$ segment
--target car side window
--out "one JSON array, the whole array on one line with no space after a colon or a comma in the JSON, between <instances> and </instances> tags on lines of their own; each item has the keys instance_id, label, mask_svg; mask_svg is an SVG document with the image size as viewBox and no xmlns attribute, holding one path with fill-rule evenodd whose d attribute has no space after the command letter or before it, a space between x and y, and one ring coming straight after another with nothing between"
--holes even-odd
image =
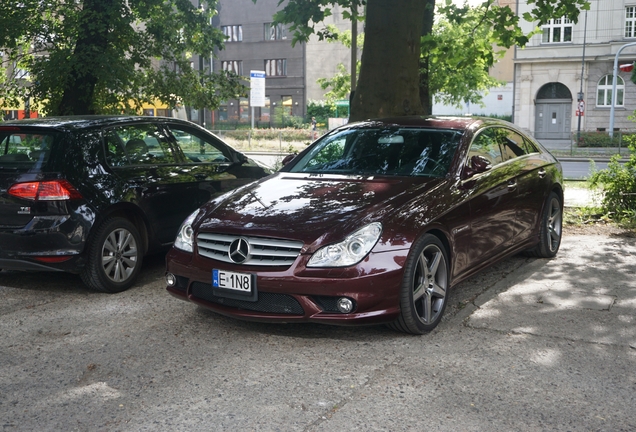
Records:
<instances>
[{"instance_id":1,"label":"car side window","mask_svg":"<svg viewBox=\"0 0 636 432\"><path fill-rule=\"evenodd\" d=\"M104 131L104 140L106 151L106 156L108 164L112 166L141 165L150 165L174 163L175 159L167 138L164 133L157 125L151 124L135 124L115 127Z\"/></svg>"},{"instance_id":2,"label":"car side window","mask_svg":"<svg viewBox=\"0 0 636 432\"><path fill-rule=\"evenodd\" d=\"M487 128L479 133L472 141L469 151L469 159L475 156L481 156L490 162L493 166L502 162L503 158L499 144L499 137L501 130L498 128Z\"/></svg>"},{"instance_id":3,"label":"car side window","mask_svg":"<svg viewBox=\"0 0 636 432\"><path fill-rule=\"evenodd\" d=\"M501 137L501 147L504 160L508 160L512 159L528 154L527 150L526 143L523 137L514 131L508 129L506 135Z\"/></svg>"},{"instance_id":4,"label":"car side window","mask_svg":"<svg viewBox=\"0 0 636 432\"><path fill-rule=\"evenodd\" d=\"M525 149L527 154L536 153L540 152L539 151L535 144L530 141L526 139L524 141L524 147Z\"/></svg>"},{"instance_id":5,"label":"car side window","mask_svg":"<svg viewBox=\"0 0 636 432\"><path fill-rule=\"evenodd\" d=\"M231 157L225 145L221 141L217 140L212 136L205 135L197 131L182 127L178 125L169 125L170 130L175 138L178 145L191 163L228 163L232 162Z\"/></svg>"}]
</instances>

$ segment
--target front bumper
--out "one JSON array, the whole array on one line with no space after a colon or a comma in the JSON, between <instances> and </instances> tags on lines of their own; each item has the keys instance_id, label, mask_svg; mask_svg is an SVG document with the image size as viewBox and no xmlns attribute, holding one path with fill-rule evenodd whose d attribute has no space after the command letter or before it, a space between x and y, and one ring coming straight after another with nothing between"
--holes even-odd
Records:
<instances>
[{"instance_id":1,"label":"front bumper","mask_svg":"<svg viewBox=\"0 0 636 432\"><path fill-rule=\"evenodd\" d=\"M192 255L172 248L166 258L166 271L176 276L176 285L167 288L168 292L178 298L195 303L220 314L246 320L274 322L311 322L342 325L378 324L395 321L399 314L399 295L403 274L403 267L408 250L402 250L370 254L364 261L355 266L344 268L308 269L304 267L307 257L300 256L288 270L233 265ZM212 269L251 273L255 275L258 301L241 300L217 295L219 291L211 286ZM336 300L343 297L353 300L354 308L350 313L339 312L336 306Z\"/></svg>"}]
</instances>

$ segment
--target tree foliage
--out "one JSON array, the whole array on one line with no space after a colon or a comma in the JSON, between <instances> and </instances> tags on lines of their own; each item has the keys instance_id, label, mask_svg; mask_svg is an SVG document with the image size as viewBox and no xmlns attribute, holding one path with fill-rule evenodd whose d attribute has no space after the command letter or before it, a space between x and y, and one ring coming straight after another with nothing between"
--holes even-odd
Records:
<instances>
[{"instance_id":1,"label":"tree foliage","mask_svg":"<svg viewBox=\"0 0 636 432\"><path fill-rule=\"evenodd\" d=\"M173 108L179 103L198 108L215 108L222 100L246 92L238 76L227 73L212 75L205 71L196 71L190 63L192 54L203 54L207 59L216 47L223 47L224 35L211 25L211 18L216 12L216 0L202 0L203 7L195 8L189 0L83 0L77 1L55 0L3 0L0 10L0 45L3 50L2 67L15 73L9 79L0 83L0 97L6 103L16 103L27 98L40 103L44 111L50 114L118 113L138 110L143 103L159 101ZM28 75L21 77L14 72L27 71Z\"/></svg>"},{"instance_id":2,"label":"tree foliage","mask_svg":"<svg viewBox=\"0 0 636 432\"><path fill-rule=\"evenodd\" d=\"M427 70L422 72L428 77L428 87L431 94L439 101L446 104L460 106L467 102L474 104L480 104L483 98L484 92L491 88L504 84L489 75L489 68L506 53L493 43L498 40L491 27L482 21L482 11L478 8L469 8L464 18L455 24L444 16L438 17L430 34L421 38L421 50ZM328 100L348 99L351 89L351 76L344 64L338 64L336 74L328 78L322 78L317 81L323 89L330 89L324 96ZM333 26L327 26L327 30L331 36L330 43L340 43L349 48L351 47L351 31L340 31ZM358 46L363 46L364 32L358 36ZM360 60L357 64L358 74L360 69Z\"/></svg>"}]
</instances>

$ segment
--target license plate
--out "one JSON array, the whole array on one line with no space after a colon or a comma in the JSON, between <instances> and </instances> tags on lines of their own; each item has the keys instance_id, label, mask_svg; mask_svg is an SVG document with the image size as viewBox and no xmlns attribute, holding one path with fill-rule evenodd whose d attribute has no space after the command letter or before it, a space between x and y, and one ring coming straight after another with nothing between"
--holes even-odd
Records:
<instances>
[{"instance_id":1,"label":"license plate","mask_svg":"<svg viewBox=\"0 0 636 432\"><path fill-rule=\"evenodd\" d=\"M232 290L239 292L248 294L252 292L252 274L232 272L215 269L212 272L212 286L216 288L220 288Z\"/></svg>"}]
</instances>

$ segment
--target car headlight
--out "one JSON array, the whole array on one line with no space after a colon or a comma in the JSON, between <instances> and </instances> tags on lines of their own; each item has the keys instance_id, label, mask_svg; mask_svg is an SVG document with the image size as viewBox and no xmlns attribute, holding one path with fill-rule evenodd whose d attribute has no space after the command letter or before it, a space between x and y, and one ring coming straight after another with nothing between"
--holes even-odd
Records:
<instances>
[{"instance_id":1,"label":"car headlight","mask_svg":"<svg viewBox=\"0 0 636 432\"><path fill-rule=\"evenodd\" d=\"M188 252L193 252L193 247L194 231L192 227L192 224L199 212L198 208L197 210L188 216L182 224L178 231L177 236L174 243L174 247L181 250Z\"/></svg>"},{"instance_id":2,"label":"car headlight","mask_svg":"<svg viewBox=\"0 0 636 432\"><path fill-rule=\"evenodd\" d=\"M382 225L378 222L374 222L364 227L350 235L341 242L324 247L316 251L309 260L307 267L341 267L354 265L361 261L371 250L377 242L382 232Z\"/></svg>"}]
</instances>

